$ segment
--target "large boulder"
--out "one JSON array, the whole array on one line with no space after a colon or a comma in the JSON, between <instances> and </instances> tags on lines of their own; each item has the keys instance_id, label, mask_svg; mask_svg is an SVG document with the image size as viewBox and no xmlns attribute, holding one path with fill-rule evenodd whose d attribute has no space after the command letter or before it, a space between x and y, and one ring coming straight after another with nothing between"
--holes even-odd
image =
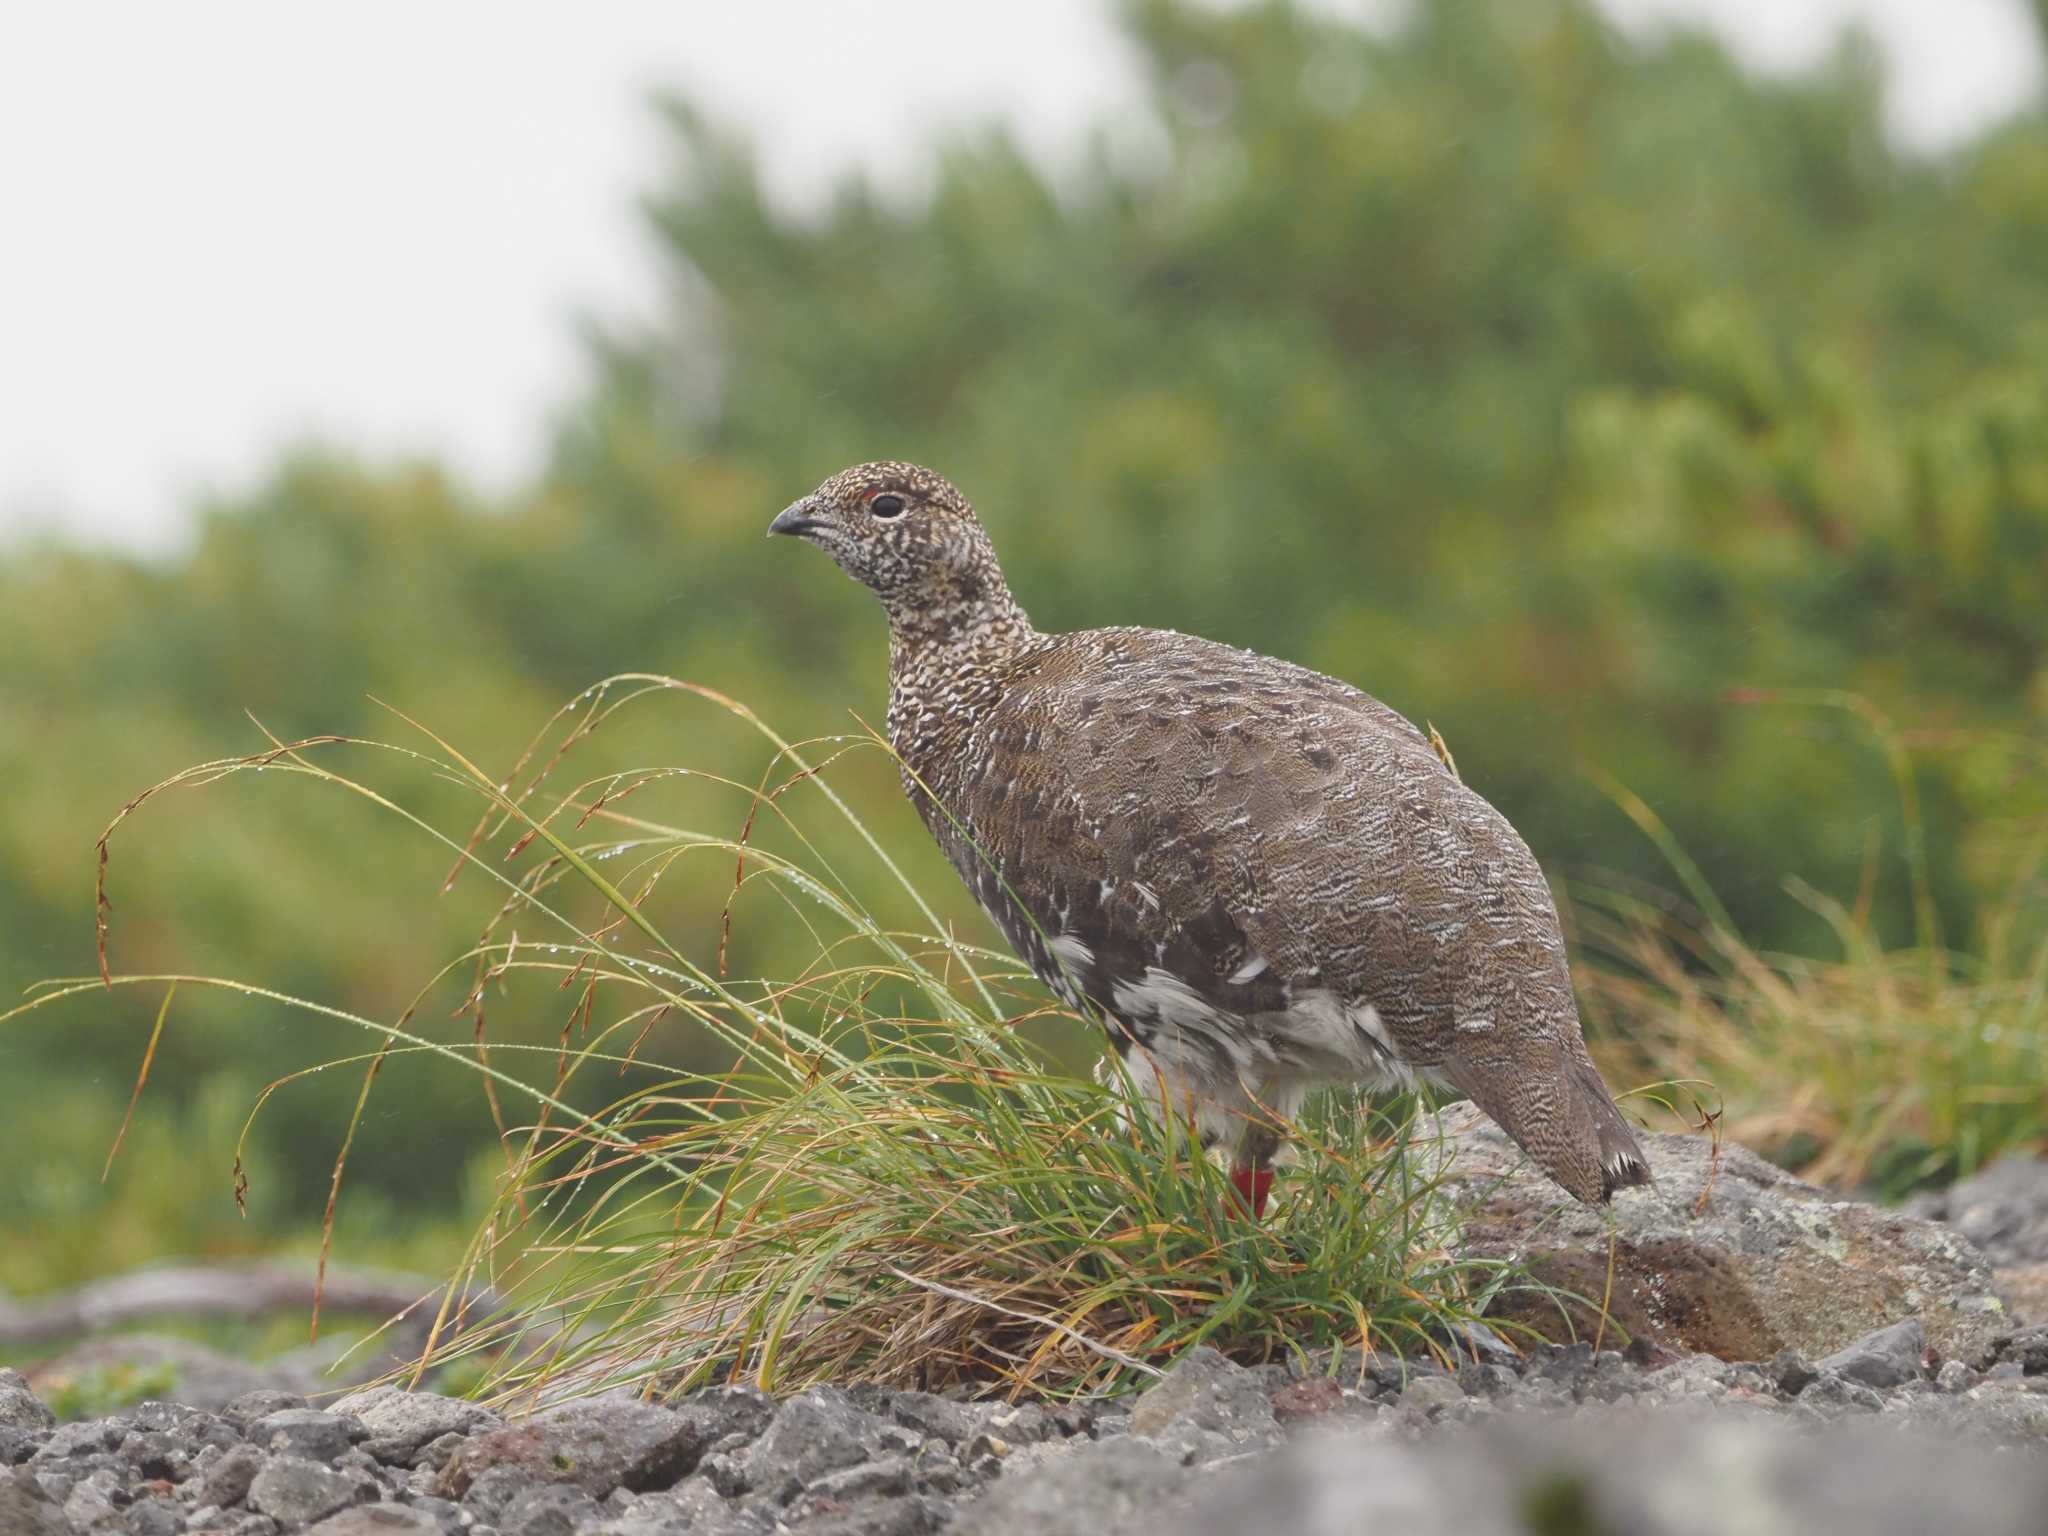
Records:
<instances>
[{"instance_id":1,"label":"large boulder","mask_svg":"<svg viewBox=\"0 0 2048 1536\"><path fill-rule=\"evenodd\" d=\"M2048 1260L2048 1158L2040 1155L2012 1155L1999 1160L1940 1191L1917 1195L1905 1205L1909 1213L1944 1222L1962 1232L1994 1266Z\"/></svg>"},{"instance_id":2,"label":"large boulder","mask_svg":"<svg viewBox=\"0 0 2048 1536\"><path fill-rule=\"evenodd\" d=\"M1620 1191L1605 1210L1579 1205L1533 1167L1496 1126L1462 1104L1435 1117L1440 1136L1432 1147L1454 1196L1466 1209L1465 1245L1474 1255L1515 1258L1553 1295L1531 1286L1499 1296L1492 1313L1557 1341L1601 1335L1647 1361L1702 1352L1733 1361L1766 1361L1785 1348L1817 1360L1883 1327L1917 1317L1935 1360L1980 1358L1995 1337L2013 1329L1981 1255L1960 1234L1938 1223L1871 1204L1838 1200L1736 1145L1691 1135L1647 1134L1641 1138L1656 1179L1650 1186Z\"/></svg>"},{"instance_id":3,"label":"large boulder","mask_svg":"<svg viewBox=\"0 0 2048 1536\"><path fill-rule=\"evenodd\" d=\"M1909 1213L1944 1222L1959 1231L1982 1252L1991 1267L1995 1288L2020 1322L2048 1324L2048 1155L2010 1155L1943 1190L1915 1197L1905 1205Z\"/></svg>"},{"instance_id":4,"label":"large boulder","mask_svg":"<svg viewBox=\"0 0 2048 1536\"><path fill-rule=\"evenodd\" d=\"M2002 1266L1993 1270L1994 1284L2016 1321L2026 1324L2048 1324L2048 1261Z\"/></svg>"}]
</instances>

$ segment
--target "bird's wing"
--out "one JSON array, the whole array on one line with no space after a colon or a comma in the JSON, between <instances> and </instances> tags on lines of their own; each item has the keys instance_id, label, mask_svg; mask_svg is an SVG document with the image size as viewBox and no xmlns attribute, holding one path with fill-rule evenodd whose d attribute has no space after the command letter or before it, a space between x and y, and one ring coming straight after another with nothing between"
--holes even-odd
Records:
<instances>
[{"instance_id":1,"label":"bird's wing","mask_svg":"<svg viewBox=\"0 0 2048 1536\"><path fill-rule=\"evenodd\" d=\"M1051 651L1012 683L976 734L976 773L960 787L962 822L977 846L949 845L983 900L1040 974L1112 1011L1143 987L1242 1017L1286 1009L1288 989L1319 987L1374 1006L1414 1065L1440 1061L1457 1022L1558 1004L1574 1019L1554 910L1534 859L1502 818L1447 771L1423 735L1396 713L1347 685L1287 664L1174 634L1106 631L1083 637L1094 644Z\"/></svg>"}]
</instances>

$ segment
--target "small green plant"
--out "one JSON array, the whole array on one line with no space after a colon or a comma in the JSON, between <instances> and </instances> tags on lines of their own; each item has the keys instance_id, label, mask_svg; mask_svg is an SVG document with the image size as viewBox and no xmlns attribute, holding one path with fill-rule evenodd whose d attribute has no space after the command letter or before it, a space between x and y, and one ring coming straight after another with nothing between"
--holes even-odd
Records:
<instances>
[{"instance_id":1,"label":"small green plant","mask_svg":"<svg viewBox=\"0 0 2048 1536\"><path fill-rule=\"evenodd\" d=\"M473 947L444 966L394 1022L224 979L116 973L102 899L102 977L50 986L16 1014L104 986L165 989L137 1094L179 986L227 987L363 1031L369 1049L312 1071L356 1064L364 1074L325 1212L329 1230L380 1072L423 1055L461 1063L490 1100L506 1159L494 1204L434 1312L423 1368L452 1366L490 1396L635 1385L664 1392L731 1378L782 1389L828 1378L1047 1396L1120 1389L1149 1379L1198 1342L1260 1360L1337 1345L1445 1351L1517 1272L1458 1252L1454 1217L1426 1158L1409 1158L1418 1112L1336 1101L1307 1116L1270 1220L1249 1221L1222 1172L1189 1143L1176 1105L1134 1114L1123 1083L1079 1075L1069 1065L1077 1019L1053 1008L1010 958L954 939L821 771L844 754L878 748L869 735L792 746L731 700L671 679L631 675L596 686L561 711L507 777L488 772L422 726L415 746L320 738L195 767L136 799L101 839L102 864L124 819L160 793L263 768L355 793L448 846L457 876L491 881L501 898ZM771 763L754 782L668 767L610 773L556 793L548 787L570 751L639 700L684 697L706 701L758 731ZM815 953L797 975L773 978L724 974L735 901L766 887ZM367 752L467 788L485 807L467 838L439 828L392 792L327 766L341 752ZM922 918L910 932L879 922L788 808L802 795L825 807ZM733 868L733 895L694 947L674 939L654 915L663 874L708 855ZM553 1047L492 1038L484 1003L520 986L564 998L565 1020ZM707 833L655 819L647 802L684 783L725 793L735 831ZM443 1039L428 1024L453 994L468 1038Z\"/></svg>"},{"instance_id":2,"label":"small green plant","mask_svg":"<svg viewBox=\"0 0 2048 1536\"><path fill-rule=\"evenodd\" d=\"M176 1388L179 1374L176 1364L167 1361L144 1367L132 1362L117 1362L85 1370L74 1376L41 1380L37 1388L57 1418L64 1422L101 1417L146 1400L170 1398Z\"/></svg>"}]
</instances>

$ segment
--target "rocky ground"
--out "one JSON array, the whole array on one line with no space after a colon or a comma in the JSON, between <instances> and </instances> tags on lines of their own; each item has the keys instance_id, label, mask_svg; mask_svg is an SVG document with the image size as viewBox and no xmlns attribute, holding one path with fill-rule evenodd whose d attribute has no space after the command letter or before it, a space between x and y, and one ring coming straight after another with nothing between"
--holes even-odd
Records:
<instances>
[{"instance_id":1,"label":"rocky ground","mask_svg":"<svg viewBox=\"0 0 2048 1536\"><path fill-rule=\"evenodd\" d=\"M620 1396L560 1404L511 1422L472 1403L379 1387L324 1401L222 1375L183 1405L148 1403L104 1419L59 1426L23 1376L0 1371L0 1536L317 1532L321 1535L754 1536L785 1530L828 1536L1059 1536L1063 1533L1349 1532L1397 1525L1404 1533L1830 1530L1966 1533L2048 1530L2048 1321L2002 1295L2003 1276L2048 1262L2048 1161L1997 1168L1912 1216L1833 1200L1738 1152L1659 1138L1657 1192L1617 1202L1617 1314L1634 1318L1628 1351L1542 1345L1521 1356L1478 1340L1460 1368L1374 1356L1246 1368L1201 1350L1135 1400L1054 1408L961 1402L916 1392L821 1388L777 1400L745 1388L716 1388L662 1407ZM1555 1197L1500 1177L1482 1130L1459 1152L1487 1243L1513 1249L1517 1202ZM1523 1256L1574 1276L1588 1236L1566 1219Z\"/></svg>"}]
</instances>

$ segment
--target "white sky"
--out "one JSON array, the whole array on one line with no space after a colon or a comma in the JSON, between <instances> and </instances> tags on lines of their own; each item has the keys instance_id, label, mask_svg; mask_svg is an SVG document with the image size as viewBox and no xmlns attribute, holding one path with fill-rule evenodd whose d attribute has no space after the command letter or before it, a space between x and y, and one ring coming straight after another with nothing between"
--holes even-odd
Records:
<instances>
[{"instance_id":1,"label":"white sky","mask_svg":"<svg viewBox=\"0 0 2048 1536\"><path fill-rule=\"evenodd\" d=\"M671 85L757 138L776 195L800 205L857 162L895 188L914 188L933 135L1002 117L1047 164L1071 160L1096 125L1119 120L1139 133L1140 82L1106 0L977 5L956 0L759 0L751 5L615 0L574 7L521 0L355 0L346 6L255 0L46 0L0 10L0 540L34 529L160 548L176 544L196 495L250 485L282 446L312 438L380 454L430 451L488 488L506 487L535 469L549 408L575 394L582 366L569 319L579 311L631 316L657 302L656 268L632 201L656 176L661 138L644 100L654 85ZM2022 0L1602 0L1632 30L1695 17L1723 27L1746 58L1773 70L1811 63L1847 19L1862 17L1885 43L1897 82L1893 129L1903 142L1938 150L2039 91L2043 62ZM1317 0L1324 9L1386 12L1392 0Z\"/></svg>"}]
</instances>

